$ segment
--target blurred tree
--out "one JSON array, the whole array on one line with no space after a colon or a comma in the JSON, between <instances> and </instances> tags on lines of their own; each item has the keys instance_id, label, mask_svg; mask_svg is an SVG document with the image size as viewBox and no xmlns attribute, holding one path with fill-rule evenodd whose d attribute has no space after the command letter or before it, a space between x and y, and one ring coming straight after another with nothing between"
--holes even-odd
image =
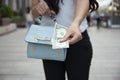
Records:
<instances>
[{"instance_id":1,"label":"blurred tree","mask_svg":"<svg viewBox=\"0 0 120 80\"><path fill-rule=\"evenodd\" d=\"M11 7L7 6L8 5L2 4L0 2L0 18L7 17L11 17L9 18L13 17L13 9L12 11Z\"/></svg>"}]
</instances>

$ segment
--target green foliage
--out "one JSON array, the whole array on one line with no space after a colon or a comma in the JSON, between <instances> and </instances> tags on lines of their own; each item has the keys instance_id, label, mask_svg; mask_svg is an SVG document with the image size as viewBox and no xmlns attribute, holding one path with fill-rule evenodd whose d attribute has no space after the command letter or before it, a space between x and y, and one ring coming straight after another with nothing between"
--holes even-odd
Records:
<instances>
[{"instance_id":1,"label":"green foliage","mask_svg":"<svg viewBox=\"0 0 120 80\"><path fill-rule=\"evenodd\" d=\"M25 17L15 16L17 17L12 17L12 22L20 22L25 21Z\"/></svg>"},{"instance_id":2,"label":"green foliage","mask_svg":"<svg viewBox=\"0 0 120 80\"><path fill-rule=\"evenodd\" d=\"M12 9L10 9L12 8L6 5L0 4L0 18L7 17L11 17L9 18L13 17L13 13L14 14Z\"/></svg>"}]
</instances>

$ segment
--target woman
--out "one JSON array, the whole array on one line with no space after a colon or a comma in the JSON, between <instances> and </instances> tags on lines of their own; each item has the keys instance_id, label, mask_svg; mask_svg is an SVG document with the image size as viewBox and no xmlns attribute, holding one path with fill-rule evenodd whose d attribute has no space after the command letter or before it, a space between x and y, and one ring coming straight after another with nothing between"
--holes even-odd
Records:
<instances>
[{"instance_id":1,"label":"woman","mask_svg":"<svg viewBox=\"0 0 120 80\"><path fill-rule=\"evenodd\" d=\"M30 11L30 7L27 7L26 10L26 14L25 15L27 23L27 28L29 29L33 22L32 15L31 17Z\"/></svg>"},{"instance_id":2,"label":"woman","mask_svg":"<svg viewBox=\"0 0 120 80\"><path fill-rule=\"evenodd\" d=\"M44 69L46 78L46 80L65 80L65 71L67 74L68 80L88 80L89 76L89 71L92 55L92 48L90 40L86 30L88 26L87 24L86 17L89 11L92 12L92 11L97 9L98 7L98 2L97 4L96 0L46 0L42 1L36 0L32 0L32 14L34 18L35 18L41 15L43 16L46 15L54 15L52 14L56 15L55 17L58 23L69 27L66 34L62 40L60 41L63 42L69 39L70 48L67 49L67 56L65 61L64 62L58 61L47 60L43 60Z\"/></svg>"}]
</instances>

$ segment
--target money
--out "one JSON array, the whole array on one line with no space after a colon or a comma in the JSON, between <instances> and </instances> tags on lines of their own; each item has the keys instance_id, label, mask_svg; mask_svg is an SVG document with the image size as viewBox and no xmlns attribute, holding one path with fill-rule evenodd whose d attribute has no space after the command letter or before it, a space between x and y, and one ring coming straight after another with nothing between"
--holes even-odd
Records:
<instances>
[{"instance_id":1,"label":"money","mask_svg":"<svg viewBox=\"0 0 120 80\"><path fill-rule=\"evenodd\" d=\"M55 49L68 48L69 48L69 42L68 41L64 42L61 43L60 41L65 35L67 31L67 27L64 26L57 23L56 22L54 32L52 40L52 48Z\"/></svg>"}]
</instances>

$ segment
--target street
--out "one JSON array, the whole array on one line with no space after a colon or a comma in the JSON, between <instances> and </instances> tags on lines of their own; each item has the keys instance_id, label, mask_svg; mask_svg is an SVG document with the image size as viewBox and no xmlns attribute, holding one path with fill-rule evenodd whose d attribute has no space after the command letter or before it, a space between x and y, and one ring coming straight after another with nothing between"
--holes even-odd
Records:
<instances>
[{"instance_id":1,"label":"street","mask_svg":"<svg viewBox=\"0 0 120 80\"><path fill-rule=\"evenodd\" d=\"M45 80L43 68L41 60L37 59L29 59L27 58L26 49L26 43L24 40L27 29L25 28L18 28L17 30L11 33L1 36L0 37L0 80ZM100 30L97 30L96 27L91 27L89 28L88 29L89 35L90 35L93 46L94 53L91 65L90 76L90 80L120 80L120 29L101 28Z\"/></svg>"}]
</instances>

